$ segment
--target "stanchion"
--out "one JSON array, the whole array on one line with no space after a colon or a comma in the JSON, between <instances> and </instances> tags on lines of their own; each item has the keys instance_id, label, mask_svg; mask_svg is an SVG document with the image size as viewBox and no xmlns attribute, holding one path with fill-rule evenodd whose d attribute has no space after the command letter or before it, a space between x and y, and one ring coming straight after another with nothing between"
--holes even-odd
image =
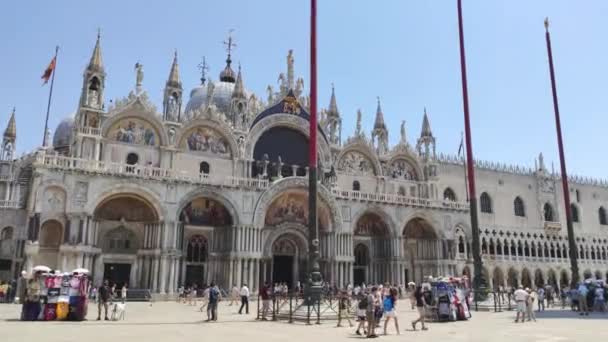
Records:
<instances>
[{"instance_id":1,"label":"stanchion","mask_svg":"<svg viewBox=\"0 0 608 342\"><path fill-rule=\"evenodd\" d=\"M319 296L317 303L317 320L316 324L320 324L320 309L321 297Z\"/></svg>"},{"instance_id":2,"label":"stanchion","mask_svg":"<svg viewBox=\"0 0 608 342\"><path fill-rule=\"evenodd\" d=\"M293 323L293 304L292 306L293 298L293 293L292 293L289 298L289 323Z\"/></svg>"},{"instance_id":3,"label":"stanchion","mask_svg":"<svg viewBox=\"0 0 608 342\"><path fill-rule=\"evenodd\" d=\"M257 311L256 320L259 320L260 318L260 297L258 294L257 307Z\"/></svg>"},{"instance_id":4,"label":"stanchion","mask_svg":"<svg viewBox=\"0 0 608 342\"><path fill-rule=\"evenodd\" d=\"M311 325L310 321L311 311L311 307L310 298L311 297L307 298L307 325Z\"/></svg>"},{"instance_id":5,"label":"stanchion","mask_svg":"<svg viewBox=\"0 0 608 342\"><path fill-rule=\"evenodd\" d=\"M276 313L276 311L278 307L278 301L276 300L276 296L277 295L273 296L273 316L272 320L275 321L277 320Z\"/></svg>"}]
</instances>

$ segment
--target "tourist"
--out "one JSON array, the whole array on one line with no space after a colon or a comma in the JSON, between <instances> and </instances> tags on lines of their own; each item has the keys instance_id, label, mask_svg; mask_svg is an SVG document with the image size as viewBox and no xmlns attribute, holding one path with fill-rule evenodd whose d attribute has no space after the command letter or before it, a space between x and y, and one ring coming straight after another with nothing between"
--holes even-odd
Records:
<instances>
[{"instance_id":1,"label":"tourist","mask_svg":"<svg viewBox=\"0 0 608 342\"><path fill-rule=\"evenodd\" d=\"M178 303L180 303L182 300L184 296L184 292L185 290L183 285L181 285L178 289L178 295L176 301Z\"/></svg>"},{"instance_id":2,"label":"tourist","mask_svg":"<svg viewBox=\"0 0 608 342\"><path fill-rule=\"evenodd\" d=\"M538 296L538 311L540 312L545 310L545 290L541 287L539 287L537 292Z\"/></svg>"},{"instance_id":3,"label":"tourist","mask_svg":"<svg viewBox=\"0 0 608 342\"><path fill-rule=\"evenodd\" d=\"M121 294L122 304L125 304L127 297L127 288L128 284L126 283L122 286L121 290Z\"/></svg>"},{"instance_id":4,"label":"tourist","mask_svg":"<svg viewBox=\"0 0 608 342\"><path fill-rule=\"evenodd\" d=\"M361 335L361 328L363 328L363 334L367 336L367 333L365 329L367 304L367 297L365 294L361 293L362 294L358 294L359 301L357 307L357 318L359 322L359 323L355 332L357 335Z\"/></svg>"},{"instance_id":5,"label":"tourist","mask_svg":"<svg viewBox=\"0 0 608 342\"><path fill-rule=\"evenodd\" d=\"M339 304L338 302L339 310L339 315L338 320L337 327L342 327L341 322L344 318L348 321L349 327L353 327L354 326L350 318L350 312L349 308L350 306L350 302L347 291L344 291L340 294L339 299Z\"/></svg>"},{"instance_id":6,"label":"tourist","mask_svg":"<svg viewBox=\"0 0 608 342\"><path fill-rule=\"evenodd\" d=\"M411 311L412 309L413 311L416 305L415 290L415 283L413 282L409 282L408 285L408 296L410 300Z\"/></svg>"},{"instance_id":7,"label":"tourist","mask_svg":"<svg viewBox=\"0 0 608 342\"><path fill-rule=\"evenodd\" d=\"M366 318L368 326L367 333L367 338L372 338L379 337L375 333L376 324L376 320L375 316L376 312L376 301L377 297L376 296L377 288L373 286L371 290L368 294L366 299L367 303L366 312Z\"/></svg>"},{"instance_id":8,"label":"tourist","mask_svg":"<svg viewBox=\"0 0 608 342\"><path fill-rule=\"evenodd\" d=\"M562 309L565 309L568 298L568 289L566 288L562 288L560 292L561 306Z\"/></svg>"},{"instance_id":9,"label":"tourist","mask_svg":"<svg viewBox=\"0 0 608 342\"><path fill-rule=\"evenodd\" d=\"M421 286L419 284L415 290L413 294L415 302L416 307L418 311L419 317L411 323L412 327L415 332L416 328L416 324L421 321L422 330L427 330L425 323L426 306L428 305L424 297L424 294Z\"/></svg>"},{"instance_id":10,"label":"tourist","mask_svg":"<svg viewBox=\"0 0 608 342\"><path fill-rule=\"evenodd\" d=\"M220 300L220 291L212 281L208 290L208 295L207 314L208 318L207 321L217 321L217 307Z\"/></svg>"},{"instance_id":11,"label":"tourist","mask_svg":"<svg viewBox=\"0 0 608 342\"><path fill-rule=\"evenodd\" d=\"M271 289L268 283L266 281L264 285L259 291L259 297L261 298L262 302L262 317L261 319L265 321L267 320L267 315L270 308L270 293Z\"/></svg>"},{"instance_id":12,"label":"tourist","mask_svg":"<svg viewBox=\"0 0 608 342\"><path fill-rule=\"evenodd\" d=\"M106 321L109 320L108 315L108 302L110 301L111 297L111 290L109 286L108 280L104 280L103 284L99 287L98 294L99 301L98 302L98 315L97 320L101 320L101 317L102 307L104 308L105 318Z\"/></svg>"},{"instance_id":13,"label":"tourist","mask_svg":"<svg viewBox=\"0 0 608 342\"><path fill-rule=\"evenodd\" d=\"M533 308L534 302L537 298L537 293L533 290L526 288L526 292L528 293L528 296L526 300L526 313L527 319L528 321L533 320L536 322L536 317Z\"/></svg>"},{"instance_id":14,"label":"tourist","mask_svg":"<svg viewBox=\"0 0 608 342\"><path fill-rule=\"evenodd\" d=\"M394 324L396 329L397 335L401 335L400 334L396 310L396 305L398 297L398 290L395 288L391 288L388 296L384 298L383 304L386 317L384 324L384 335L387 335L387 327L389 322L391 318L394 320Z\"/></svg>"},{"instance_id":15,"label":"tourist","mask_svg":"<svg viewBox=\"0 0 608 342\"><path fill-rule=\"evenodd\" d=\"M209 298L210 287L208 287L205 283L202 293L202 301L201 299L202 304L200 310L202 312L206 309L204 308L208 308ZM207 310L208 321L210 318L210 317L208 309Z\"/></svg>"},{"instance_id":16,"label":"tourist","mask_svg":"<svg viewBox=\"0 0 608 342\"><path fill-rule=\"evenodd\" d=\"M238 303L238 299L240 291L236 284L233 284L233 286L231 290L231 298L229 306L231 306L235 303L239 304Z\"/></svg>"},{"instance_id":17,"label":"tourist","mask_svg":"<svg viewBox=\"0 0 608 342\"><path fill-rule=\"evenodd\" d=\"M521 315L521 320L523 324L525 320L526 310L526 305L528 297L528 293L524 290L522 285L519 285L518 289L513 293L513 296L516 303L516 318L515 322L516 324L519 320Z\"/></svg>"},{"instance_id":18,"label":"tourist","mask_svg":"<svg viewBox=\"0 0 608 342\"><path fill-rule=\"evenodd\" d=\"M578 294L578 302L579 314L582 315L588 316L589 314L588 310L587 295L589 291L587 287L584 283L580 283L580 284L577 290Z\"/></svg>"},{"instance_id":19,"label":"tourist","mask_svg":"<svg viewBox=\"0 0 608 342\"><path fill-rule=\"evenodd\" d=\"M595 290L594 307L594 311L605 313L606 308L605 307L605 299L604 294L605 290L603 286L603 285L600 284Z\"/></svg>"},{"instance_id":20,"label":"tourist","mask_svg":"<svg viewBox=\"0 0 608 342\"><path fill-rule=\"evenodd\" d=\"M248 306L250 292L247 286L247 284L243 284L243 285L240 290L241 305L239 311L237 313L242 314L243 307L245 307L246 314L249 314L249 304Z\"/></svg>"}]
</instances>

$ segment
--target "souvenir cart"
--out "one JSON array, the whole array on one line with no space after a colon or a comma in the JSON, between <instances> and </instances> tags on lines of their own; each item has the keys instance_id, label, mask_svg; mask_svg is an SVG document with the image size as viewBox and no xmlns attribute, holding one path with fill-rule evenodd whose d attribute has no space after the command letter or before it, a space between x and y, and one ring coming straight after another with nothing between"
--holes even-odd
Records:
<instances>
[{"instance_id":1,"label":"souvenir cart","mask_svg":"<svg viewBox=\"0 0 608 342\"><path fill-rule=\"evenodd\" d=\"M467 297L468 290L465 289L466 281L460 278L444 277L429 279L431 302L431 309L427 314L429 319L436 321L447 321L466 320L471 317L470 315Z\"/></svg>"},{"instance_id":2,"label":"souvenir cart","mask_svg":"<svg viewBox=\"0 0 608 342\"><path fill-rule=\"evenodd\" d=\"M58 271L51 271L48 267L40 266L35 267L31 278L27 280L26 294L24 303L22 309L21 319L27 321L34 321L39 320L43 321L62 320L81 321L85 319L87 312L88 299L87 296L90 285L88 275L88 271L81 269L75 270L71 273L62 273Z\"/></svg>"}]
</instances>

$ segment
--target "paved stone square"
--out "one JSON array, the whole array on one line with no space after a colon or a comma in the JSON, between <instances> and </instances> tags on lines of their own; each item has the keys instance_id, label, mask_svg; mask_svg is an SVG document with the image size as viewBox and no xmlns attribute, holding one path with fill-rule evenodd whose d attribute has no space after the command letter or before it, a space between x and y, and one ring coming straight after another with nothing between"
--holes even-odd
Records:
<instances>
[{"instance_id":1,"label":"paved stone square","mask_svg":"<svg viewBox=\"0 0 608 342\"><path fill-rule=\"evenodd\" d=\"M22 322L15 320L19 317L20 305L0 305L0 330L3 336L2 341L12 342L26 341L65 342L86 340L90 342L103 341L160 341L164 342L183 341L276 341L348 341L358 337L351 328L336 328L334 322L324 322L320 325L289 324L285 322L255 322L255 301L249 316L236 314L237 307L221 302L218 323L203 323L203 315L196 307L170 302L160 302L152 305L145 303L128 303L127 320L116 322L96 321L96 305L89 306L89 322ZM550 310L538 315L537 323L514 324L512 312L493 313L485 312L473 313L473 319L465 322L441 323L430 324L428 331L411 331L410 321L417 315L408 307L408 301L399 301L399 316L401 326L401 336L396 336L393 326L389 328L390 336L381 336L381 340L399 340L436 341L443 338L451 342L468 341L516 341L520 342L579 341L601 341L608 338L608 314L593 314L586 319L568 311Z\"/></svg>"}]
</instances>

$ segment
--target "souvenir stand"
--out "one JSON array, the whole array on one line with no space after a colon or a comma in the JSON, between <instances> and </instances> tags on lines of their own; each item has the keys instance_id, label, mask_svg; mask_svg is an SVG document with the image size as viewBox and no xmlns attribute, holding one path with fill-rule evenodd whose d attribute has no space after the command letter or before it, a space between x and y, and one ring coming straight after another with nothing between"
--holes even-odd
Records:
<instances>
[{"instance_id":1,"label":"souvenir stand","mask_svg":"<svg viewBox=\"0 0 608 342\"><path fill-rule=\"evenodd\" d=\"M48 267L40 266L36 266L33 271L32 278L27 280L26 296L22 309L21 319L25 321L34 321L38 320L45 321L61 320L80 321L84 320L87 314L88 294L90 284L87 270L81 269L74 270L72 273L62 273L58 271L51 271Z\"/></svg>"},{"instance_id":2,"label":"souvenir stand","mask_svg":"<svg viewBox=\"0 0 608 342\"><path fill-rule=\"evenodd\" d=\"M466 320L471 317L469 309L467 294L470 292L466 289L466 279L450 277L440 277L429 279L431 302L431 309L428 313L428 318L434 321L447 321Z\"/></svg>"}]
</instances>

